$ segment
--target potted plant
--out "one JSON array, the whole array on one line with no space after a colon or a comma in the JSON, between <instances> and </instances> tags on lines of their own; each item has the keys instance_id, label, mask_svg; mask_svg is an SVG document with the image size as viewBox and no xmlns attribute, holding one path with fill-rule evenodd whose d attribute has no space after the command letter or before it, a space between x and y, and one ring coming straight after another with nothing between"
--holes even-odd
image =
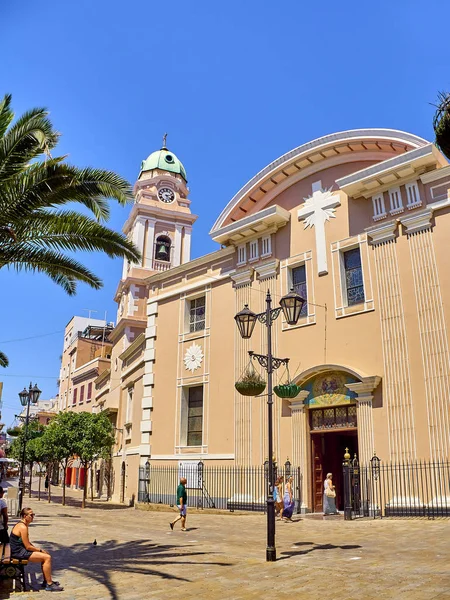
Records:
<instances>
[{"instance_id":1,"label":"potted plant","mask_svg":"<svg viewBox=\"0 0 450 600\"><path fill-rule=\"evenodd\" d=\"M235 383L235 387L238 392L242 395L247 396L256 396L260 394L264 391L266 387L266 383L258 373L257 373L252 364L250 364L245 371L239 380Z\"/></svg>"},{"instance_id":2,"label":"potted plant","mask_svg":"<svg viewBox=\"0 0 450 600\"><path fill-rule=\"evenodd\" d=\"M9 436L14 437L18 436L20 432L20 428L18 426L14 426L7 429L7 431L6 431Z\"/></svg>"},{"instance_id":3,"label":"potted plant","mask_svg":"<svg viewBox=\"0 0 450 600\"><path fill-rule=\"evenodd\" d=\"M446 157L450 159L450 94L441 92L438 95L439 102L433 121L433 126L436 137L436 144L445 155Z\"/></svg>"},{"instance_id":4,"label":"potted plant","mask_svg":"<svg viewBox=\"0 0 450 600\"><path fill-rule=\"evenodd\" d=\"M301 387L291 382L287 382L287 383L274 386L274 391L277 396L281 398L294 398L298 395L301 390Z\"/></svg>"}]
</instances>

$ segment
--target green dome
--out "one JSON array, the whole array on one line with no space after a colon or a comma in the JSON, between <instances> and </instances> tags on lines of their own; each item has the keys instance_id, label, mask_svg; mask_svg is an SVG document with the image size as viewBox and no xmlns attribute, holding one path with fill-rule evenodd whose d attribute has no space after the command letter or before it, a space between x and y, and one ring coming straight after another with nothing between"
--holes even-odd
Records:
<instances>
[{"instance_id":1,"label":"green dome","mask_svg":"<svg viewBox=\"0 0 450 600\"><path fill-rule=\"evenodd\" d=\"M187 181L186 171L182 163L173 152L171 152L164 147L162 149L152 153L146 160L142 161L140 173L151 170L158 169L174 173L179 174Z\"/></svg>"}]
</instances>

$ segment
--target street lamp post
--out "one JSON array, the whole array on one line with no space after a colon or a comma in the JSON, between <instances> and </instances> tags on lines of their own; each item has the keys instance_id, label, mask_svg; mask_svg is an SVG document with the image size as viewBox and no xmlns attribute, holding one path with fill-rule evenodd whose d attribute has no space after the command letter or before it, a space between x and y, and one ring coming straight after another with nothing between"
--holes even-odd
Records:
<instances>
[{"instance_id":1,"label":"street lamp post","mask_svg":"<svg viewBox=\"0 0 450 600\"><path fill-rule=\"evenodd\" d=\"M291 289L291 292L280 299L280 307L272 308L272 301L270 291L266 294L266 309L263 313L255 314L245 305L244 309L235 315L235 320L242 338L250 339L257 320L267 327L267 354L263 355L249 351L250 358L257 360L262 367L267 371L268 392L267 396L268 418L268 479L267 502L267 536L266 561L272 562L276 560L275 533L275 510L273 494L274 482L273 437L273 419L272 415L273 397L272 373L283 364L288 364L289 358L275 358L272 353L272 325L282 310L288 324L293 325L297 323L305 300Z\"/></svg>"},{"instance_id":2,"label":"street lamp post","mask_svg":"<svg viewBox=\"0 0 450 600\"><path fill-rule=\"evenodd\" d=\"M24 478L25 472L26 445L27 443L30 406L30 403L35 404L38 402L41 392L36 383L33 388L31 381L28 390L25 388L19 394L20 401L23 407L27 406L24 428L23 444L22 453L19 486L18 512L18 516L22 509L25 484Z\"/></svg>"}]
</instances>

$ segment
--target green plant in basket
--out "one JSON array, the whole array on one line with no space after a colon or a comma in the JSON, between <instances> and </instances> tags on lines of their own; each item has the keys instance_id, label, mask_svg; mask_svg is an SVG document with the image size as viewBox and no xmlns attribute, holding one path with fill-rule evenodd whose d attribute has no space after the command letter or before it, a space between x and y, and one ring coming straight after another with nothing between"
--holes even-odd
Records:
<instances>
[{"instance_id":1,"label":"green plant in basket","mask_svg":"<svg viewBox=\"0 0 450 600\"><path fill-rule=\"evenodd\" d=\"M281 384L274 387L274 391L277 396L281 398L294 398L298 395L302 388L294 383L287 383L285 384Z\"/></svg>"},{"instance_id":2,"label":"green plant in basket","mask_svg":"<svg viewBox=\"0 0 450 600\"><path fill-rule=\"evenodd\" d=\"M19 435L21 429L17 426L6 429L8 430L7 431L7 434L12 437L15 437Z\"/></svg>"},{"instance_id":3,"label":"green plant in basket","mask_svg":"<svg viewBox=\"0 0 450 600\"><path fill-rule=\"evenodd\" d=\"M251 363L245 371L239 380L235 384L235 388L241 395L248 396L256 396L260 394L264 391L266 387L266 383L263 379L259 373L258 374Z\"/></svg>"},{"instance_id":4,"label":"green plant in basket","mask_svg":"<svg viewBox=\"0 0 450 600\"><path fill-rule=\"evenodd\" d=\"M287 376L286 383L278 385L274 387L274 391L277 396L281 398L295 398L301 392L301 387L292 382L290 377L288 365L286 367L286 374Z\"/></svg>"}]
</instances>

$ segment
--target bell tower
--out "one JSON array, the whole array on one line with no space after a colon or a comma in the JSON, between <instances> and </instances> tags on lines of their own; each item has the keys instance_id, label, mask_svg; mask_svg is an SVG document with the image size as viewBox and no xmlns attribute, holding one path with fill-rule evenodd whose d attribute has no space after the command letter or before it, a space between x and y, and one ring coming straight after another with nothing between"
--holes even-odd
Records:
<instances>
[{"instance_id":1,"label":"bell tower","mask_svg":"<svg viewBox=\"0 0 450 600\"><path fill-rule=\"evenodd\" d=\"M183 165L176 155L167 148L165 134L162 148L152 154L142 162L138 178L134 186L135 202L123 229L124 233L132 240L141 252L142 256L140 263L134 263L124 260L122 276L115 298L119 305L117 319L119 325L121 318L144 321L146 317L146 307L147 291L145 281L150 275L176 267L189 261L192 226L198 216L191 214L186 172Z\"/></svg>"}]
</instances>

